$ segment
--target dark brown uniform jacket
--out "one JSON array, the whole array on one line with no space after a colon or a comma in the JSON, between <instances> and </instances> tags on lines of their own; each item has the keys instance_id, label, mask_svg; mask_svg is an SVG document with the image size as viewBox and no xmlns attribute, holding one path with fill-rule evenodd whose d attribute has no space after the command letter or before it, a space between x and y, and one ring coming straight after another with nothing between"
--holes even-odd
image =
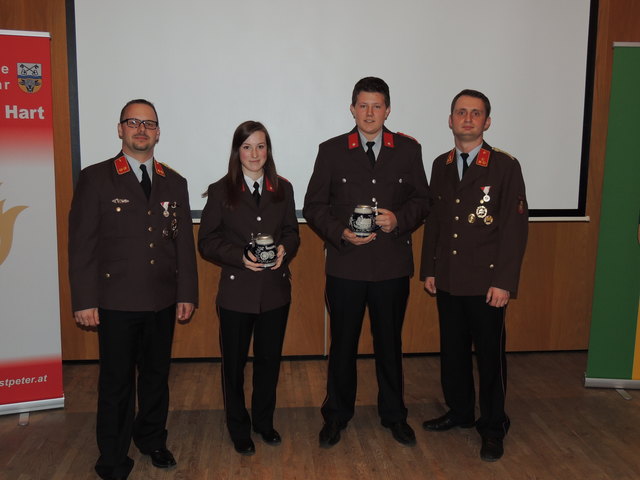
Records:
<instances>
[{"instance_id":1,"label":"dark brown uniform jacket","mask_svg":"<svg viewBox=\"0 0 640 480\"><path fill-rule=\"evenodd\" d=\"M420 277L424 279L428 276L435 276L436 287L453 295L485 295L490 287L496 287L516 293L528 232L528 212L524 182L518 161L507 154L491 147L485 142L475 160L469 167L462 180L458 180L455 149L439 156L433 162L431 181L431 213L426 222L423 243ZM484 201L485 190L490 197L489 201Z\"/></svg>"},{"instance_id":2,"label":"dark brown uniform jacket","mask_svg":"<svg viewBox=\"0 0 640 480\"><path fill-rule=\"evenodd\" d=\"M272 187L265 176L259 207L245 184L236 206L232 209L225 207L226 189L223 179L209 186L207 202L202 214L198 240L199 251L204 258L217 264L222 267L216 303L222 308L245 313L259 313L280 307L290 302L291 294L289 263L296 253L299 245L298 224L295 211L292 185L280 176L278 180L280 187L284 189L284 200L274 203ZM273 235L276 246L282 244L287 252L280 269L272 270L268 268L258 273L246 268L242 261L245 246L250 242L252 232L255 236L260 233Z\"/></svg>"},{"instance_id":3,"label":"dark brown uniform jacket","mask_svg":"<svg viewBox=\"0 0 640 480\"><path fill-rule=\"evenodd\" d=\"M303 215L324 240L327 251L326 274L346 279L365 281L380 281L413 275L413 264L411 234L423 221L427 214L429 189L422 160L420 145L411 138L384 130L381 151L373 168L360 142L359 134L356 127L352 132L338 136L320 144L313 173L305 197ZM365 245L355 246L340 239L356 204L373 205L376 201L379 208L391 210L397 216L398 228L389 234L378 231L376 239Z\"/></svg>"},{"instance_id":4,"label":"dark brown uniform jacket","mask_svg":"<svg viewBox=\"0 0 640 480\"><path fill-rule=\"evenodd\" d=\"M193 232L186 180L171 169L154 161L152 188L148 201L125 157L120 153L114 158L82 169L74 194L69 217L69 270L74 311L95 307L123 311L159 311L177 302L198 303L198 283ZM169 216L164 216L165 209L161 202L165 202ZM172 232L172 222L175 227L175 238Z\"/></svg>"}]
</instances>

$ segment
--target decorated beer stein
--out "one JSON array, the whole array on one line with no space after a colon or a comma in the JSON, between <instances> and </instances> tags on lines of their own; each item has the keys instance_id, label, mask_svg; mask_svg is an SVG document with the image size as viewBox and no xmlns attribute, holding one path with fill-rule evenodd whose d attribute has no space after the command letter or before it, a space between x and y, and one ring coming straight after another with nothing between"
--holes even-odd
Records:
<instances>
[{"instance_id":1,"label":"decorated beer stein","mask_svg":"<svg viewBox=\"0 0 640 480\"><path fill-rule=\"evenodd\" d=\"M256 258L255 263L259 263L264 268L273 267L277 262L277 249L272 235L259 233L255 236L251 235L251 240L246 250L250 251Z\"/></svg>"},{"instance_id":2,"label":"decorated beer stein","mask_svg":"<svg viewBox=\"0 0 640 480\"><path fill-rule=\"evenodd\" d=\"M367 237L379 227L376 225L375 220L377 213L377 208L369 205L357 205L354 210L354 211L349 220L349 228L359 237Z\"/></svg>"}]
</instances>

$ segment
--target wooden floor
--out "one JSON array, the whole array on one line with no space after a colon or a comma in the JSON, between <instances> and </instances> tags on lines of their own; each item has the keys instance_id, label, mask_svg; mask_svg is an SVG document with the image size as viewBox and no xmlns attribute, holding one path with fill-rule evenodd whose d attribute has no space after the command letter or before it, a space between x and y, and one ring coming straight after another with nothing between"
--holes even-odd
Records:
<instances>
[{"instance_id":1,"label":"wooden floor","mask_svg":"<svg viewBox=\"0 0 640 480\"><path fill-rule=\"evenodd\" d=\"M630 390L631 400L625 400L613 389L585 389L582 382L587 358L585 352L509 354L508 410L513 424L505 443L505 455L500 462L488 463L479 460L479 437L474 429L436 433L421 429L422 420L443 414L444 410L439 385L439 356L405 358L405 400L409 410L409 423L415 428L418 442L415 447L405 447L395 442L388 431L380 426L376 408L376 389L373 360L359 360L359 387L356 414L336 446L327 450L318 448L317 435L322 423L319 408L324 396L326 360L284 361L282 368L275 425L283 436L283 445L276 447L268 446L255 437L257 452L253 457L241 457L233 449L225 427L220 388L220 364L209 362L177 362L172 366L171 385L172 399L169 420L169 445L178 460L178 467L167 471L156 469L133 446L129 455L137 462L129 479L197 480L202 479L298 479L302 480L367 479L510 479L593 479L640 480L640 392ZM29 426L19 427L17 414L0 417L0 480L62 479L67 480L94 479L93 466L97 456L94 433L95 419L97 364L66 364L64 368L66 409L31 413ZM247 379L252 372L248 365Z\"/></svg>"}]
</instances>

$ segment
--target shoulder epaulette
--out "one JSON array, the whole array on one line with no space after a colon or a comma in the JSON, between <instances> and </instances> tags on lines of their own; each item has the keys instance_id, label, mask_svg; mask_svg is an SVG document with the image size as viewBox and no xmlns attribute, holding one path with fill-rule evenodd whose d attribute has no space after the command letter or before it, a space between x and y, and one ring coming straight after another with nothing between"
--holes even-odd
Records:
<instances>
[{"instance_id":1,"label":"shoulder epaulette","mask_svg":"<svg viewBox=\"0 0 640 480\"><path fill-rule=\"evenodd\" d=\"M497 152L502 153L506 155L512 159L513 160L515 160L515 157L509 153L505 151L495 147L492 147L493 150Z\"/></svg>"},{"instance_id":2,"label":"shoulder epaulette","mask_svg":"<svg viewBox=\"0 0 640 480\"><path fill-rule=\"evenodd\" d=\"M414 141L419 144L419 142L413 137L404 133L400 132L396 132L397 134L402 136L406 138L408 138Z\"/></svg>"}]
</instances>

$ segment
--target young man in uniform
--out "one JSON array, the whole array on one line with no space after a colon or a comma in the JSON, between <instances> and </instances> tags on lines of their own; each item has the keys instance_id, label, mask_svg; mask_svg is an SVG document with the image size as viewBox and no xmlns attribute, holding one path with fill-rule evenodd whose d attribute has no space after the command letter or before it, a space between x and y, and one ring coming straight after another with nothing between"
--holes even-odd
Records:
<instances>
[{"instance_id":1,"label":"young man in uniform","mask_svg":"<svg viewBox=\"0 0 640 480\"><path fill-rule=\"evenodd\" d=\"M321 144L305 197L303 215L324 240L326 249L326 294L330 316L331 340L326 397L321 410L325 422L319 436L320 446L329 447L340 441L340 434L354 414L356 391L356 356L365 307L369 308L379 391L378 398L378 412L383 426L390 429L394 438L402 444L412 445L416 442L414 432L407 422L407 411L403 398L401 331L409 292L409 278L413 272L411 233L423 222L428 210L428 186L423 166L420 145L413 139L390 132L383 126L390 112L389 88L382 79L367 76L354 86L350 110L357 124L352 130ZM357 236L347 225L356 205L369 205L378 211L374 220L379 229L365 236Z\"/></svg>"}]
</instances>

